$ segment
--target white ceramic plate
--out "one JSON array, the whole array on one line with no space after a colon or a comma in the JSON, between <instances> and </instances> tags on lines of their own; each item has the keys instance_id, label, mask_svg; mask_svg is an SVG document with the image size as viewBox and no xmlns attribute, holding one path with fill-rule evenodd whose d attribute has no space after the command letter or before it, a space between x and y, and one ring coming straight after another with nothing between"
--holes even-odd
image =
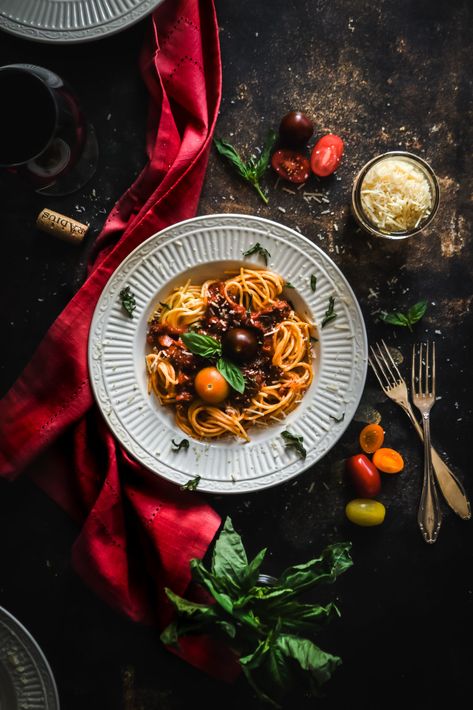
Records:
<instances>
[{"instance_id":1,"label":"white ceramic plate","mask_svg":"<svg viewBox=\"0 0 473 710\"><path fill-rule=\"evenodd\" d=\"M181 222L151 237L131 253L113 274L100 297L92 322L89 340L89 363L92 386L99 406L114 434L135 458L154 472L180 485L197 475L201 476L199 490L217 493L237 493L255 491L287 481L320 460L338 440L354 415L364 387L367 365L367 337L361 312L352 290L341 272L325 253L300 234L278 223L255 217L240 215L212 215ZM175 425L173 408L161 406L155 397L147 394L145 361L147 320L158 301L163 300L173 287L183 284L189 278L198 284L208 278L223 277L226 270L244 265L263 268L264 264L259 257L243 259L242 254L258 241L272 254L267 267L284 276L295 288L290 297L299 313L304 312L318 324L322 321L331 295L335 297L336 320L320 331L315 354L315 379L300 404L283 423L250 430L250 443L228 439L206 443L191 439L189 450L176 453L172 450L172 439L180 440L186 435ZM285 448L281 433L286 429L303 437L308 457L303 461L294 450ZM135 294L137 307L131 320L121 308L119 293L126 285ZM317 276L316 293L310 287L311 273Z\"/></svg>"},{"instance_id":2,"label":"white ceramic plate","mask_svg":"<svg viewBox=\"0 0 473 710\"><path fill-rule=\"evenodd\" d=\"M139 21L164 0L0 0L0 29L28 39L44 42L73 43L96 39L118 32Z\"/></svg>"},{"instance_id":3,"label":"white ceramic plate","mask_svg":"<svg viewBox=\"0 0 473 710\"><path fill-rule=\"evenodd\" d=\"M6 610L0 607L0 710L19 710L23 709L36 710L59 710L59 700L55 681L50 667L41 649L26 628Z\"/></svg>"}]
</instances>

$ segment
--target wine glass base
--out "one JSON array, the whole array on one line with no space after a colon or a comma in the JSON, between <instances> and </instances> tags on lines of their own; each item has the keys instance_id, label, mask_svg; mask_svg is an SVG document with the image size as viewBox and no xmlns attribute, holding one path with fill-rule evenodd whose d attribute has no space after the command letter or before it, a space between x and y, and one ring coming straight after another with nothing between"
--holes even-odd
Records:
<instances>
[{"instance_id":1,"label":"wine glass base","mask_svg":"<svg viewBox=\"0 0 473 710\"><path fill-rule=\"evenodd\" d=\"M63 196L74 193L82 188L94 175L97 169L98 163L99 149L94 126L88 122L85 143L80 157L76 164L65 174L60 174L51 180L51 183L35 190L39 194L50 196Z\"/></svg>"}]
</instances>

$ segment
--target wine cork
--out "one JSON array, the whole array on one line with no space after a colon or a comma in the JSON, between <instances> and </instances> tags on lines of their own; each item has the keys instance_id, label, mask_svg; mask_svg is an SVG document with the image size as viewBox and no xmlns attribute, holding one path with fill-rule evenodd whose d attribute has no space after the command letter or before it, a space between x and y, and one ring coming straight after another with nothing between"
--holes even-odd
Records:
<instances>
[{"instance_id":1,"label":"wine cork","mask_svg":"<svg viewBox=\"0 0 473 710\"><path fill-rule=\"evenodd\" d=\"M44 208L38 216L36 222L36 226L41 230L52 234L57 237L69 242L77 244L81 243L89 228L89 225L82 224L74 219L61 214L52 210Z\"/></svg>"}]
</instances>

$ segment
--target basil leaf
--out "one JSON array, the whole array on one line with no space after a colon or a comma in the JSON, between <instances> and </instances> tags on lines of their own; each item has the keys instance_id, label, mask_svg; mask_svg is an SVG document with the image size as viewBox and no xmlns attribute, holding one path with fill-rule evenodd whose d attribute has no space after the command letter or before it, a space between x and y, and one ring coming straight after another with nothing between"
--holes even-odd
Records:
<instances>
[{"instance_id":1,"label":"basil leaf","mask_svg":"<svg viewBox=\"0 0 473 710\"><path fill-rule=\"evenodd\" d=\"M291 596L313 586L322 582L333 583L338 575L347 570L353 563L350 556L351 543L337 543L326 548L320 557L309 561L303 564L293 566L285 570L280 577L278 581L278 586L289 587L292 591Z\"/></svg>"},{"instance_id":2,"label":"basil leaf","mask_svg":"<svg viewBox=\"0 0 473 710\"><path fill-rule=\"evenodd\" d=\"M291 658L297 661L302 669L310 672L317 686L318 687L330 679L334 671L341 663L341 659L323 651L310 640L291 635L281 634L276 641L276 646L286 657Z\"/></svg>"},{"instance_id":3,"label":"basil leaf","mask_svg":"<svg viewBox=\"0 0 473 710\"><path fill-rule=\"evenodd\" d=\"M230 162L243 179L248 179L248 171L244 162L238 153L232 145L223 139L214 138L214 143L219 154Z\"/></svg>"},{"instance_id":4,"label":"basil leaf","mask_svg":"<svg viewBox=\"0 0 473 710\"><path fill-rule=\"evenodd\" d=\"M228 594L222 590L221 582L213 575L207 571L201 560L193 559L190 563L193 578L208 590L216 601L227 613L232 614L233 608L233 604L232 600Z\"/></svg>"},{"instance_id":5,"label":"basil leaf","mask_svg":"<svg viewBox=\"0 0 473 710\"><path fill-rule=\"evenodd\" d=\"M119 295L121 302L122 307L130 318L134 317L133 316L133 312L136 308L136 304L135 295L131 291L129 286L127 286L120 291Z\"/></svg>"},{"instance_id":6,"label":"basil leaf","mask_svg":"<svg viewBox=\"0 0 473 710\"><path fill-rule=\"evenodd\" d=\"M189 447L189 440L185 439L183 439L178 443L173 440L175 439L172 439L172 451L177 452L178 452L182 449L188 449Z\"/></svg>"},{"instance_id":7,"label":"basil leaf","mask_svg":"<svg viewBox=\"0 0 473 710\"><path fill-rule=\"evenodd\" d=\"M276 139L276 134L273 130L269 130L267 136L263 149L254 167L254 171L255 177L259 180L267 170L271 152L274 146Z\"/></svg>"},{"instance_id":8,"label":"basil leaf","mask_svg":"<svg viewBox=\"0 0 473 710\"><path fill-rule=\"evenodd\" d=\"M220 357L216 364L217 369L234 390L242 394L245 390L245 382L243 374L239 367L227 359Z\"/></svg>"},{"instance_id":9,"label":"basil leaf","mask_svg":"<svg viewBox=\"0 0 473 710\"><path fill-rule=\"evenodd\" d=\"M335 604L331 603L325 606L314 604L302 604L292 600L287 601L276 599L270 604L268 603L265 613L269 617L282 619L282 629L287 632L291 633L298 632L307 632L312 633L318 630L334 616L340 616L340 613Z\"/></svg>"},{"instance_id":10,"label":"basil leaf","mask_svg":"<svg viewBox=\"0 0 473 710\"><path fill-rule=\"evenodd\" d=\"M160 635L160 639L164 645L169 646L177 646L180 633L180 628L182 623L173 622L167 626Z\"/></svg>"},{"instance_id":11,"label":"basil leaf","mask_svg":"<svg viewBox=\"0 0 473 710\"><path fill-rule=\"evenodd\" d=\"M182 340L188 349L192 353L208 359L217 356L221 354L221 344L211 336L199 334L194 332L186 332L181 335Z\"/></svg>"},{"instance_id":12,"label":"basil leaf","mask_svg":"<svg viewBox=\"0 0 473 710\"><path fill-rule=\"evenodd\" d=\"M222 530L215 543L212 558L211 567L211 571L214 576L223 578L229 577L236 582L239 583L248 563L247 556L240 535L234 530L231 518L227 516Z\"/></svg>"},{"instance_id":13,"label":"basil leaf","mask_svg":"<svg viewBox=\"0 0 473 710\"><path fill-rule=\"evenodd\" d=\"M300 454L301 458L305 459L307 455L307 451L303 445L303 436L293 434L288 431L284 431L280 434L285 441L285 448L293 448Z\"/></svg>"},{"instance_id":14,"label":"basil leaf","mask_svg":"<svg viewBox=\"0 0 473 710\"><path fill-rule=\"evenodd\" d=\"M325 313L324 319L323 319L321 324L321 328L323 328L330 322L334 320L338 316L334 312L334 305L335 299L332 295L329 299L328 307Z\"/></svg>"},{"instance_id":15,"label":"basil leaf","mask_svg":"<svg viewBox=\"0 0 473 710\"><path fill-rule=\"evenodd\" d=\"M315 274L312 274L310 280L310 285L313 292L317 291L316 290L317 284L317 278Z\"/></svg>"},{"instance_id":16,"label":"basil leaf","mask_svg":"<svg viewBox=\"0 0 473 710\"><path fill-rule=\"evenodd\" d=\"M263 548L248 565L242 578L242 586L248 588L252 588L257 582L262 563L264 560L267 550L266 548Z\"/></svg>"},{"instance_id":17,"label":"basil leaf","mask_svg":"<svg viewBox=\"0 0 473 710\"><path fill-rule=\"evenodd\" d=\"M411 325L412 325L419 321L424 315L427 309L427 300L422 300L410 308L407 313L407 317Z\"/></svg>"},{"instance_id":18,"label":"basil leaf","mask_svg":"<svg viewBox=\"0 0 473 710\"><path fill-rule=\"evenodd\" d=\"M200 482L201 478L202 477L198 475L188 481L183 485L179 488L182 490L195 491L197 488Z\"/></svg>"},{"instance_id":19,"label":"basil leaf","mask_svg":"<svg viewBox=\"0 0 473 710\"><path fill-rule=\"evenodd\" d=\"M399 326L409 326L409 320L406 315L398 312L391 313L384 313L380 314L380 319L386 323Z\"/></svg>"},{"instance_id":20,"label":"basil leaf","mask_svg":"<svg viewBox=\"0 0 473 710\"><path fill-rule=\"evenodd\" d=\"M247 257L255 254L259 254L264 260L266 265L268 265L268 259L272 257L268 250L263 247L258 241L257 243L248 249L247 251L243 252L243 256Z\"/></svg>"},{"instance_id":21,"label":"basil leaf","mask_svg":"<svg viewBox=\"0 0 473 710\"><path fill-rule=\"evenodd\" d=\"M209 613L214 616L216 616L214 607L189 601L177 595L169 588L165 587L165 592L168 598L174 607L180 614L189 617L197 615L195 614Z\"/></svg>"}]
</instances>

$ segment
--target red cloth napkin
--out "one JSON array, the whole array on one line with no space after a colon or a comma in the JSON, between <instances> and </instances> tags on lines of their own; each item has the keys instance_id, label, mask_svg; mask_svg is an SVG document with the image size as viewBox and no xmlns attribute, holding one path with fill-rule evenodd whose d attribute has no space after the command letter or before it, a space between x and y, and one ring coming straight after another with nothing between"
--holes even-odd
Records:
<instances>
[{"instance_id":1,"label":"red cloth napkin","mask_svg":"<svg viewBox=\"0 0 473 710\"><path fill-rule=\"evenodd\" d=\"M135 620L165 626L173 614L163 590L166 585L182 596L190 581L189 560L194 557L203 557L219 526L221 518L195 494L184 492L135 463L114 439L94 405L87 368L87 343L90 324L97 299L113 271L138 244L160 229L196 214L221 95L221 71L218 30L213 0L168 0L152 15L152 34L142 53L141 67L151 98L147 135L148 163L135 182L113 208L97 241L87 280L49 330L27 368L0 404L0 474L12 479L35 459L33 479L83 526L73 549L73 563L78 573L103 599ZM236 671L220 648L216 655L212 645L200 640L188 640L183 655L194 664L218 676L232 677Z\"/></svg>"}]
</instances>

